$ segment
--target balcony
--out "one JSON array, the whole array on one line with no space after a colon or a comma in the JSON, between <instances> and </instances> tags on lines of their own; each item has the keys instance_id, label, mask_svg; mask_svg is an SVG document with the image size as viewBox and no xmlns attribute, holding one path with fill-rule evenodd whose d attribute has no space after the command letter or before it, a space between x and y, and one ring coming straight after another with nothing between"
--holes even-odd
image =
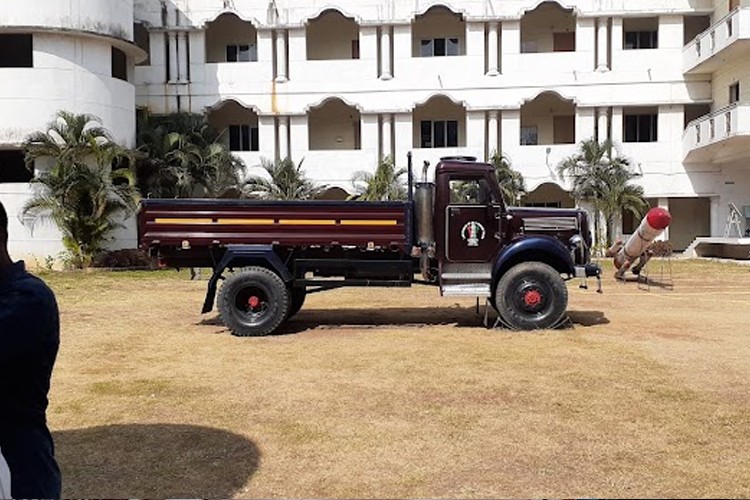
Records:
<instances>
[{"instance_id":1,"label":"balcony","mask_svg":"<svg viewBox=\"0 0 750 500\"><path fill-rule=\"evenodd\" d=\"M722 108L689 123L683 135L683 143L684 161L688 163L707 162L722 163L731 161L750 154L750 103L736 103L727 107Z\"/></svg>"},{"instance_id":2,"label":"balcony","mask_svg":"<svg viewBox=\"0 0 750 500\"><path fill-rule=\"evenodd\" d=\"M732 12L700 34L683 48L683 72L687 74L712 73L728 61L734 60L745 57L748 49L750 49L750 8L742 8Z\"/></svg>"}]
</instances>

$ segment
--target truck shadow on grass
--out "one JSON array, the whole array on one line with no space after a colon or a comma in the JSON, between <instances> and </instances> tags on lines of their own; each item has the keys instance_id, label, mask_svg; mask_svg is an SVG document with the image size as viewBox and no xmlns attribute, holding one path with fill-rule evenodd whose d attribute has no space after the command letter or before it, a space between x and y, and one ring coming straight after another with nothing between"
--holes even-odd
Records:
<instances>
[{"instance_id":1,"label":"truck shadow on grass","mask_svg":"<svg viewBox=\"0 0 750 500\"><path fill-rule=\"evenodd\" d=\"M385 329L397 327L418 329L433 326L453 326L459 328L483 328L484 307L480 307L478 314L474 306L456 306L450 307L394 308L369 309L365 308L320 309L304 308L295 316L282 325L273 335L286 335L300 333L312 330ZM569 311L568 313L573 325L587 327L610 323L602 311ZM202 319L198 324L222 327L214 333L227 333L218 315ZM493 309L489 316L490 326L494 323L496 315Z\"/></svg>"},{"instance_id":2,"label":"truck shadow on grass","mask_svg":"<svg viewBox=\"0 0 750 500\"><path fill-rule=\"evenodd\" d=\"M259 468L260 452L256 444L243 436L217 429L188 425L172 425L168 424L138 425L134 424L105 426L53 432L56 454L63 477L62 497L75 498L229 498L240 493L249 494L241 490Z\"/></svg>"}]
</instances>

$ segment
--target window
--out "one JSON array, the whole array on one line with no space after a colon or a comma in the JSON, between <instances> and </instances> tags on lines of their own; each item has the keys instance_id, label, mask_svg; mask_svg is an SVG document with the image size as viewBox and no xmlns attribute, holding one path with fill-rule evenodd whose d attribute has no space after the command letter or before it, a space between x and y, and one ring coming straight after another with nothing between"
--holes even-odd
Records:
<instances>
[{"instance_id":1,"label":"window","mask_svg":"<svg viewBox=\"0 0 750 500\"><path fill-rule=\"evenodd\" d=\"M247 125L229 125L230 151L259 151L259 143L258 128Z\"/></svg>"},{"instance_id":2,"label":"window","mask_svg":"<svg viewBox=\"0 0 750 500\"><path fill-rule=\"evenodd\" d=\"M128 81L127 74L127 58L124 52L116 48L112 47L111 52L111 76L124 81Z\"/></svg>"},{"instance_id":3,"label":"window","mask_svg":"<svg viewBox=\"0 0 750 500\"><path fill-rule=\"evenodd\" d=\"M255 45L226 45L226 62L252 62L257 61L257 49Z\"/></svg>"},{"instance_id":4,"label":"window","mask_svg":"<svg viewBox=\"0 0 750 500\"><path fill-rule=\"evenodd\" d=\"M0 68L29 68L33 67L33 48L32 35L28 34L0 34Z\"/></svg>"},{"instance_id":5,"label":"window","mask_svg":"<svg viewBox=\"0 0 750 500\"><path fill-rule=\"evenodd\" d=\"M541 208L561 208L561 202L556 201L554 202L528 202L524 203L524 207Z\"/></svg>"},{"instance_id":6,"label":"window","mask_svg":"<svg viewBox=\"0 0 750 500\"><path fill-rule=\"evenodd\" d=\"M0 150L0 183L23 183L30 182L33 177L33 172L26 167L24 159L24 152L16 150Z\"/></svg>"},{"instance_id":7,"label":"window","mask_svg":"<svg viewBox=\"0 0 750 500\"><path fill-rule=\"evenodd\" d=\"M485 205L495 201L488 183L486 179L482 178L478 179L452 179L449 181L450 197L450 204L457 204Z\"/></svg>"},{"instance_id":8,"label":"window","mask_svg":"<svg viewBox=\"0 0 750 500\"><path fill-rule=\"evenodd\" d=\"M421 148L431 148L454 147L458 147L458 121L451 120L445 121L421 121Z\"/></svg>"},{"instance_id":9,"label":"window","mask_svg":"<svg viewBox=\"0 0 750 500\"><path fill-rule=\"evenodd\" d=\"M351 58L354 59L359 59L360 57L360 45L359 40L352 40L351 43Z\"/></svg>"},{"instance_id":10,"label":"window","mask_svg":"<svg viewBox=\"0 0 750 500\"><path fill-rule=\"evenodd\" d=\"M632 114L624 116L624 142L657 142L657 113L652 114Z\"/></svg>"},{"instance_id":11,"label":"window","mask_svg":"<svg viewBox=\"0 0 750 500\"><path fill-rule=\"evenodd\" d=\"M433 39L425 39L421 40L420 53L421 57L448 56L455 56L459 55L459 38L435 38Z\"/></svg>"},{"instance_id":12,"label":"window","mask_svg":"<svg viewBox=\"0 0 750 500\"><path fill-rule=\"evenodd\" d=\"M633 31L625 33L625 40L624 49L628 50L639 49L653 49L658 48L658 38L657 31Z\"/></svg>"},{"instance_id":13,"label":"window","mask_svg":"<svg viewBox=\"0 0 750 500\"><path fill-rule=\"evenodd\" d=\"M740 97L740 87L739 82L737 82L729 86L729 103L732 104L738 102Z\"/></svg>"},{"instance_id":14,"label":"window","mask_svg":"<svg viewBox=\"0 0 750 500\"><path fill-rule=\"evenodd\" d=\"M536 126L522 126L520 131L521 133L521 145L538 145L538 132Z\"/></svg>"},{"instance_id":15,"label":"window","mask_svg":"<svg viewBox=\"0 0 750 500\"><path fill-rule=\"evenodd\" d=\"M561 32L559 33L553 33L553 52L571 52L575 51L575 42L576 32Z\"/></svg>"}]
</instances>

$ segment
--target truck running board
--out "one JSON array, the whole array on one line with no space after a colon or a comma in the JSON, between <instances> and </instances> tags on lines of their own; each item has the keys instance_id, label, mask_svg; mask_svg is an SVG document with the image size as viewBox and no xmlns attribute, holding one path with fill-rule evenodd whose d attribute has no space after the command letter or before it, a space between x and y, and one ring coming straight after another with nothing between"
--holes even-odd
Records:
<instances>
[{"instance_id":1,"label":"truck running board","mask_svg":"<svg viewBox=\"0 0 750 500\"><path fill-rule=\"evenodd\" d=\"M486 283L461 283L459 284L444 284L442 287L442 296L461 296L484 297L490 297L490 284Z\"/></svg>"}]
</instances>

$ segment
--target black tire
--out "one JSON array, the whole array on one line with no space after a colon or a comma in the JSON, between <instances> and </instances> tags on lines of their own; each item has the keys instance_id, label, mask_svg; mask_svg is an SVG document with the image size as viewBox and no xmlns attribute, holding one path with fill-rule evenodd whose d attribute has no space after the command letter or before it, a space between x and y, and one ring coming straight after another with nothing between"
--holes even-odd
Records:
<instances>
[{"instance_id":1,"label":"black tire","mask_svg":"<svg viewBox=\"0 0 750 500\"><path fill-rule=\"evenodd\" d=\"M306 288L302 287L292 287L290 290L290 306L288 314L287 319L291 318L299 312L303 305L305 301L306 295Z\"/></svg>"},{"instance_id":2,"label":"black tire","mask_svg":"<svg viewBox=\"0 0 750 500\"><path fill-rule=\"evenodd\" d=\"M242 271L231 275L224 282L217 300L217 305L221 318L226 326L237 336L263 336L274 332L284 321L287 317L290 305L289 291L284 283L278 275L268 269L259 267L249 267Z\"/></svg>"},{"instance_id":3,"label":"black tire","mask_svg":"<svg viewBox=\"0 0 750 500\"><path fill-rule=\"evenodd\" d=\"M552 327L563 318L566 312L568 300L568 292L564 281L558 272L549 265L539 262L524 262L516 265L507 271L500 279L495 291L495 304L499 314L513 328L521 330L531 330L546 329Z\"/></svg>"}]
</instances>

